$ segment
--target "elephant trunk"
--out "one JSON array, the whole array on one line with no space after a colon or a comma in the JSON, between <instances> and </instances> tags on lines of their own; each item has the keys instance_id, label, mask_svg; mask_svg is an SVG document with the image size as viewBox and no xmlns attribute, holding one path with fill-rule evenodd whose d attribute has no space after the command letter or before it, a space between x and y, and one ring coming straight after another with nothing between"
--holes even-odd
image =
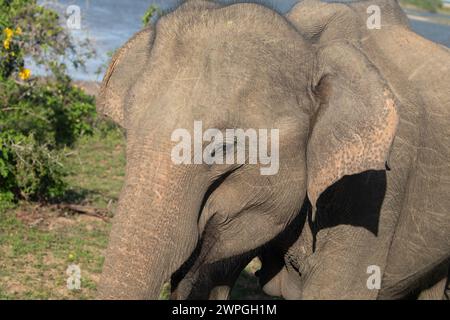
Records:
<instances>
[{"instance_id":1,"label":"elephant trunk","mask_svg":"<svg viewBox=\"0 0 450 320\"><path fill-rule=\"evenodd\" d=\"M164 283L181 265L190 255L196 247L198 239L197 220L204 194L202 186L202 175L189 166L179 166L172 164L167 153L150 151L152 160L148 161L148 157L132 155L128 157L127 172L127 181L122 191L112 229L99 289L100 297L104 299L157 299ZM196 188L190 187L186 184L195 184Z\"/></svg>"}]
</instances>

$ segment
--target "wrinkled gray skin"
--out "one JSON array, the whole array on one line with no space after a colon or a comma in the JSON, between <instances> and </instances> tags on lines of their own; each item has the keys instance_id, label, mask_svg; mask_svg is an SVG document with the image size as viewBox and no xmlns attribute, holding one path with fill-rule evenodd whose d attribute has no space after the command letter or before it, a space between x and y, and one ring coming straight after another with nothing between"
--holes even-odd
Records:
<instances>
[{"instance_id":1,"label":"wrinkled gray skin","mask_svg":"<svg viewBox=\"0 0 450 320\"><path fill-rule=\"evenodd\" d=\"M449 267L450 245L450 148L450 93L448 85L450 81L450 54L449 50L424 39L410 31L406 17L395 1L367 1L350 4L329 4L308 0L296 5L287 16L305 38L319 46L326 46L331 43L349 42L357 46L376 67L389 84L397 97L400 122L391 152L389 165L392 169L386 173L386 177L378 177L373 173L360 177L368 180L359 182L357 177L347 177L322 195L324 205L318 208L317 221L306 225L297 241L285 255L285 266L277 277L265 284L267 292L292 298L375 298L386 299L412 297L423 299L440 299L444 297ZM367 265L380 265L383 277L380 290L367 291L365 287ZM368 30L366 26L368 4L377 5L381 8L381 30ZM370 214L377 214L377 210L371 210L367 204L372 195L371 204L380 203L379 217L371 219ZM385 184L385 196L378 201L373 196ZM289 290L297 279L300 272L302 280L294 290ZM365 210L362 222L365 228L360 228L361 208ZM372 220L378 224L376 229L367 224Z\"/></svg>"},{"instance_id":2,"label":"wrinkled gray skin","mask_svg":"<svg viewBox=\"0 0 450 320\"><path fill-rule=\"evenodd\" d=\"M377 236L381 205L386 191L386 175L372 172L357 177L347 178L329 190L321 200L322 206L318 205L319 219L304 229L301 239L292 245L297 240L302 224L291 231L285 231L281 238L260 252L264 267L259 273L260 281L266 293L287 298L394 298L417 297L421 299L435 299L448 298L447 279L448 261L445 257L446 251L448 256L448 218L442 220L443 224L438 227L437 222L428 229L421 225L415 237L430 237L429 244L437 247L444 255L429 258L426 270L415 269L415 261L407 260L411 265L398 266L397 270L404 271L407 277L415 273L415 277L409 281L398 280L389 285L389 278L385 279L381 290L371 292L361 287L369 275L365 274L368 263L352 266L352 260L364 259L366 248L354 252L356 244L351 238L339 248L332 242L322 246L326 250L338 250L350 252L345 254L339 253L341 259L349 259L340 264L330 261L331 270L321 269L316 281L314 277L308 278L312 266L308 265L313 259L326 260L336 259L335 254L329 255L316 247L317 234L321 229L337 233L329 238L323 237L323 244L336 238L343 239L339 225L350 224L351 236L360 236L361 231L354 231L359 226L363 226ZM356 44L370 56L383 53L387 63L392 54L383 49L383 38L393 31L400 35L406 30L397 30L393 27L402 27L407 30L407 19L395 2L363 2L349 6L342 4L326 4L312 1L299 4L288 14L288 18L294 22L302 34L308 39L317 44L344 39ZM378 38L369 34L365 26L367 4L376 4L382 9L383 29L378 31ZM210 283L210 288L214 287L209 276L209 266L202 266L200 283ZM339 274L348 273L347 277L352 277L354 270L364 272L359 279L340 279ZM449 57L444 55L444 60L438 73L447 75ZM449 96L443 87L439 98L444 109ZM234 278L222 276L221 280L228 279L228 286L220 287L223 292L228 292ZM403 85L410 80L403 75L398 75L397 83ZM192 270L184 280L187 284L197 277ZM402 263L406 250L398 258L388 260L396 264ZM370 45L360 46L360 41L372 41L382 39ZM433 228L442 229L441 237L432 234ZM312 295L305 294L305 288L312 285L316 286L311 291ZM425 79L418 86L424 89L430 86ZM331 293L325 292L323 288L338 286ZM391 227L385 234L389 236L398 229ZM350 296L339 292L343 288L349 288L345 292L353 292ZM227 298L226 293L218 296L213 294L210 298ZM407 247L415 243L405 241L401 246ZM395 179L397 170L387 175ZM196 293L205 288L197 284ZM206 297L190 293L187 297ZM422 99L422 93L418 93L415 101ZM403 99L403 103L411 105L411 100ZM399 223L399 227L414 229ZM390 250L390 245L378 250ZM305 220L305 212L298 217ZM228 268L235 271L237 264ZM372 49L379 44L379 51ZM329 203L334 203L333 208L329 208ZM361 207L367 213L361 214ZM428 251L423 245L421 251ZM247 261L244 256L242 266ZM337 273L332 267L339 268ZM373 241L369 235L368 242ZM350 200L346 195L352 195ZM361 242L365 239L363 234Z\"/></svg>"},{"instance_id":3,"label":"wrinkled gray skin","mask_svg":"<svg viewBox=\"0 0 450 320\"><path fill-rule=\"evenodd\" d=\"M400 27L401 34L384 49L389 59L380 53L376 37L369 41L333 31L325 37L330 22L320 16L327 10L317 10L317 21L309 21L302 34L301 18L295 27L284 18L271 10L255 4L236 4L224 7L205 1L191 1L159 20L156 27L141 31L116 54L104 80L98 108L127 130L127 157L126 180L115 217L99 290L101 298L144 299L157 298L163 283L173 275L174 298L227 298L230 287L245 264L263 249L263 274L269 274L265 287L270 293L292 298L351 298L400 297L436 270L448 264L449 242L448 236L449 180L449 100L444 85L449 75L447 51ZM256 165L174 165L171 161L171 133L178 128L192 128L194 120L202 120L204 128L276 128L280 130L280 170L276 176L262 176ZM373 264L382 267L383 288L380 292L366 289L366 267ZM286 241L282 232L299 225L286 235L295 239ZM273 249L278 245L284 249L272 258ZM345 191L350 188L358 192L358 198ZM387 159L393 171L384 172ZM422 46L418 53L406 46ZM371 199L369 209L363 199Z\"/></svg>"}]
</instances>

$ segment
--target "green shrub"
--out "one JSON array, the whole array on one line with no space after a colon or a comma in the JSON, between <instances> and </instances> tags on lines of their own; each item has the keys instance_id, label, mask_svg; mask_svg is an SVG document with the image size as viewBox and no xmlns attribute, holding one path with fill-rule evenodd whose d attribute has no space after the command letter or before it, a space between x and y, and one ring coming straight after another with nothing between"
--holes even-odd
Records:
<instances>
[{"instance_id":1,"label":"green shrub","mask_svg":"<svg viewBox=\"0 0 450 320\"><path fill-rule=\"evenodd\" d=\"M45 200L62 196L65 189L65 184L62 179L65 173L64 169L60 161L62 156L61 152L49 149L47 145L37 143L32 134L27 136L21 134L13 131L5 131L0 133L0 200L6 202L10 202L19 197L32 200Z\"/></svg>"},{"instance_id":2,"label":"green shrub","mask_svg":"<svg viewBox=\"0 0 450 320\"><path fill-rule=\"evenodd\" d=\"M432 12L436 12L439 10L438 9L442 8L443 4L442 0L402 0L401 2L405 3L406 4L410 4L428 11Z\"/></svg>"},{"instance_id":3,"label":"green shrub","mask_svg":"<svg viewBox=\"0 0 450 320\"><path fill-rule=\"evenodd\" d=\"M71 80L67 75L64 61L69 60L76 67L83 67L84 61L92 55L87 43L75 46L70 34L60 26L58 14L52 10L37 5L36 0L0 0L0 209L9 203L21 198L35 200L49 200L62 196L65 190L64 178L65 172L60 160L64 157L66 148L71 147L79 137L92 133L96 117L94 99L72 85ZM37 78L33 76L33 71L25 65L25 57L29 58L49 72L49 76Z\"/></svg>"},{"instance_id":4,"label":"green shrub","mask_svg":"<svg viewBox=\"0 0 450 320\"><path fill-rule=\"evenodd\" d=\"M92 133L95 114L94 98L86 95L80 89L73 87L70 83L58 82L48 82L40 84L33 82L18 86L12 79L7 79L0 82L0 100L6 103L1 106L2 112L0 116L0 131L14 130L26 135L33 134L37 142L41 144L47 144L51 147L57 147L72 146L79 136Z\"/></svg>"},{"instance_id":5,"label":"green shrub","mask_svg":"<svg viewBox=\"0 0 450 320\"><path fill-rule=\"evenodd\" d=\"M153 18L157 18L163 14L162 10L159 7L159 6L153 4L151 5L150 5L142 17L142 19L141 20L144 27L148 25L152 20Z\"/></svg>"}]
</instances>

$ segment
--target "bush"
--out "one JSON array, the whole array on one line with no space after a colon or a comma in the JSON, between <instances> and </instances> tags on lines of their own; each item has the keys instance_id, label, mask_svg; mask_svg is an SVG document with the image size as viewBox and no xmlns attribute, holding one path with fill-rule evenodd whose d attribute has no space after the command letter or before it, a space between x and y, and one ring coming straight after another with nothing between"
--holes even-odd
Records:
<instances>
[{"instance_id":1,"label":"bush","mask_svg":"<svg viewBox=\"0 0 450 320\"><path fill-rule=\"evenodd\" d=\"M36 200L49 200L62 196L65 190L64 178L65 172L61 162L67 148L72 146L80 136L92 133L96 117L94 99L72 85L71 80L67 75L65 61L68 57L75 67L83 67L85 59L93 54L84 43L81 47L75 46L72 38L59 24L59 15L52 10L37 5L36 0L0 0L0 186L0 209L9 203L21 198ZM25 66L25 57L32 59L35 63L49 71L49 76L37 78L33 76L32 71Z\"/></svg>"},{"instance_id":2,"label":"bush","mask_svg":"<svg viewBox=\"0 0 450 320\"><path fill-rule=\"evenodd\" d=\"M438 11L438 9L442 8L443 4L442 0L402 0L403 3L410 4L423 9L434 13Z\"/></svg>"},{"instance_id":3,"label":"bush","mask_svg":"<svg viewBox=\"0 0 450 320\"><path fill-rule=\"evenodd\" d=\"M0 179L1 183L0 192L0 201L10 202L19 196L26 199L43 200L46 198L54 198L62 196L65 190L65 184L61 178L64 176L64 169L60 161L62 154L54 150L49 149L47 145L37 143L32 134L27 136L13 131L0 132Z\"/></svg>"},{"instance_id":4,"label":"bush","mask_svg":"<svg viewBox=\"0 0 450 320\"><path fill-rule=\"evenodd\" d=\"M159 7L159 6L153 4L151 5L150 5L142 17L141 22L142 20L142 24L144 27L148 25L152 22L152 19L156 18L156 19L163 14L163 12Z\"/></svg>"},{"instance_id":5,"label":"bush","mask_svg":"<svg viewBox=\"0 0 450 320\"><path fill-rule=\"evenodd\" d=\"M0 117L0 127L2 131L12 130L27 135L33 134L38 144L47 144L51 147L57 147L72 146L79 136L92 133L92 129L95 113L94 97L87 96L79 89L72 86L69 82L61 81L37 83L37 80L24 84L18 84L13 80L7 79L0 82L0 100L5 102L2 106L2 113Z\"/></svg>"}]
</instances>

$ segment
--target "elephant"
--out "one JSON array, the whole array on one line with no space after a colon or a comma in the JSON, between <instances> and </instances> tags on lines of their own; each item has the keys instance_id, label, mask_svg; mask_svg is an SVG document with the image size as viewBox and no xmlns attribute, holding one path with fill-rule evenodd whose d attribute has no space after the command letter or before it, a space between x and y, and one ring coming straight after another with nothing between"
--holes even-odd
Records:
<instances>
[{"instance_id":1,"label":"elephant","mask_svg":"<svg viewBox=\"0 0 450 320\"><path fill-rule=\"evenodd\" d=\"M343 41L354 43L376 67L390 85L397 98L400 121L390 155L389 170L383 178L386 191L381 206L377 232L370 234L365 230L341 225L349 222L353 225L359 215L358 199L368 200L359 192L364 188L353 181L349 186L344 187L353 177L346 177L341 181L342 187L334 186L324 194L324 207L318 209L323 211L323 221L307 224L298 240L287 251L285 258L285 267L280 269L279 279L266 280L271 291L276 282L276 293L283 296L284 287L291 287L292 278L298 278L298 269L304 279L299 287L295 289L292 298L319 298L323 297L395 299L411 297L440 299L444 297L448 280L450 249L450 201L448 196L450 189L449 168L450 124L450 92L447 87L450 80L450 50L426 40L409 30L407 18L396 1L387 0L362 1L350 3L325 3L314 0L299 2L286 16L304 37L319 46ZM363 294L367 289L350 285L360 276L359 284L364 283L365 266L375 263L382 268L382 279L381 288L368 295ZM368 6L377 6L381 13L381 29L369 30L366 26ZM353 199L348 199L347 191L357 185L359 190L352 189ZM322 291L327 281L331 282L326 292ZM343 278L333 270L349 270L339 273ZM320 272L315 269L330 268L326 271ZM373 173L364 177L373 180ZM333 206L328 205L329 200L333 202ZM348 219L353 213L355 218ZM345 259L342 263L335 260ZM372 196L377 188L371 191Z\"/></svg>"},{"instance_id":2,"label":"elephant","mask_svg":"<svg viewBox=\"0 0 450 320\"><path fill-rule=\"evenodd\" d=\"M386 60L389 64L392 54L383 50L383 37L392 36L394 30L396 35L409 31L407 19L396 2L392 1L365 1L351 4L323 3L316 1L302 1L286 16L298 29L303 36L313 42L325 44L330 41L343 40L355 42L364 41L370 45L360 46L372 61L376 61L376 56L382 54L385 60L377 61L382 67ZM259 273L260 280L266 293L293 299L303 297L299 294L302 290L298 274L303 272L308 261L305 247L310 249L309 256L313 253L313 232L308 230L292 248L287 249L285 236L283 241L279 242L273 247L262 252L263 268ZM445 286L448 281L446 276L449 269L448 264L448 235L448 218L441 226L443 234L440 238L435 238L436 247L442 250L441 260L431 261L436 264L428 270L429 276L418 276L415 281L423 282L415 285L398 285L398 281L384 288L384 283L389 284L389 273L383 283L383 288L380 292L374 291L379 298L395 298L413 296L423 299L434 299L443 297ZM348 202L354 200L342 198L352 188L351 196L373 204L380 203L384 195L379 193L378 200L365 197L365 194L376 194L378 180L379 190L386 189L382 184L386 184L386 177L382 175L372 182L371 190L357 182L354 177L352 183L346 183L347 187L342 188L343 192L341 198ZM383 14L383 32L377 29L378 34L370 35L365 26L367 17L366 10L370 5L377 5ZM355 211L355 217L349 216L339 222L343 224L355 223L359 219L367 225L381 208L377 206L371 210L363 204L364 209L369 212L364 216ZM394 85L394 90L401 93L401 89L396 89L395 85L408 82L406 77L397 81L389 75L384 74L390 67L385 66L381 70L384 76ZM335 294L326 294L320 293L318 297L333 298L339 297L347 298L337 289ZM326 217L327 213L323 213L324 218L314 226L310 225L309 229L315 229L314 234L318 234L317 225L330 223ZM370 292L364 289L356 291L352 286L353 298L370 297L374 296L365 296L361 291ZM331 209L322 209L322 211L341 212L351 212L347 206L330 210ZM404 95L402 103L411 108L415 108L413 101ZM319 273L320 280L328 277L331 283L336 283L327 271ZM206 266L199 273L210 281L215 277L210 277L207 272L210 267ZM449 95L442 87L442 93L444 97L440 97L440 104L445 105ZM356 260L362 256L363 252L353 251L353 255L347 258ZM319 252L314 255L320 260L333 257ZM392 263L399 264L404 257L396 252L398 259L391 259ZM227 266L231 270L241 267L248 261L244 259L241 265ZM345 250L355 250L355 245L350 241ZM398 244L394 241L393 246L409 247L410 243L402 243ZM369 277L363 272L359 284L365 284L364 277ZM409 270L406 266L396 266L398 271ZM411 225L400 225L403 230L411 230ZM298 237L298 230L287 236L291 238ZM232 281L223 289L228 293L232 285ZM333 194L333 202L336 203L336 191L327 191ZM320 288L328 285L314 287L314 292L320 292ZM417 86L421 88L426 87L426 80ZM195 276L188 274L188 284ZM446 69L443 65L442 70L436 69L445 75ZM285 253L284 264L279 257ZM376 228L378 222L374 221L372 229ZM377 45L381 49L377 51L372 48ZM390 176L396 178L398 173L394 172ZM386 234L398 231L392 228ZM345 268L348 264L344 262L341 268ZM225 294L218 298L226 298L228 294ZM365 192L359 194L357 193L365 188ZM418 272L414 268L408 272ZM307 278L307 273L304 273L303 278ZM367 173L365 179L371 178ZM438 229L436 224L431 227ZM414 261L411 262L410 266L414 266ZM415 219L413 216L405 219ZM228 278L222 275L222 280ZM415 236L422 237L421 233ZM214 288L214 283L209 285ZM366 228L370 231L370 225ZM191 297L197 296L191 293ZM189 297L186 293L183 297ZM323 202L327 203L326 197ZM334 224L339 225L336 220ZM387 270L394 268L390 266ZM443 51L448 50L442 47ZM417 99L422 99L421 95ZM372 178L375 173L371 173ZM325 243L329 240L325 238ZM401 290L400 294L396 290ZM372 43L377 40L378 36L378 42ZM448 298L448 290L446 294Z\"/></svg>"},{"instance_id":3,"label":"elephant","mask_svg":"<svg viewBox=\"0 0 450 320\"><path fill-rule=\"evenodd\" d=\"M448 209L449 173L449 94L444 85L449 75L449 51L416 36L404 26L404 16L398 13L395 2L378 2L392 9L387 17L393 22L400 16L401 24L388 25L372 35L360 25L359 16L366 3L345 6L341 15L334 6L308 0L298 5L285 17L271 9L255 3L218 4L212 1L190 0L159 19L157 23L137 33L115 54L104 78L97 103L99 112L111 118L126 130L126 178L115 215L99 288L99 297L113 299L157 299L164 283L172 276L173 298L226 298L238 274L251 258L260 254L263 264L260 276L268 293L291 298L397 298L420 289L434 276L440 284L447 275L450 249ZM220 133L232 128L278 129L279 171L273 175L261 175L262 163L199 163L176 164L173 160L173 133L180 128L190 128L199 119L205 128L217 128ZM372 290L367 287L367 266L377 265L383 277L382 289ZM220 151L234 156L236 141L226 141L205 149L212 156ZM437 60L423 59L427 54L434 54ZM422 49L419 53L411 49L414 44ZM201 152L194 147L193 159ZM397 31L402 32L398 39L393 38Z\"/></svg>"}]
</instances>

